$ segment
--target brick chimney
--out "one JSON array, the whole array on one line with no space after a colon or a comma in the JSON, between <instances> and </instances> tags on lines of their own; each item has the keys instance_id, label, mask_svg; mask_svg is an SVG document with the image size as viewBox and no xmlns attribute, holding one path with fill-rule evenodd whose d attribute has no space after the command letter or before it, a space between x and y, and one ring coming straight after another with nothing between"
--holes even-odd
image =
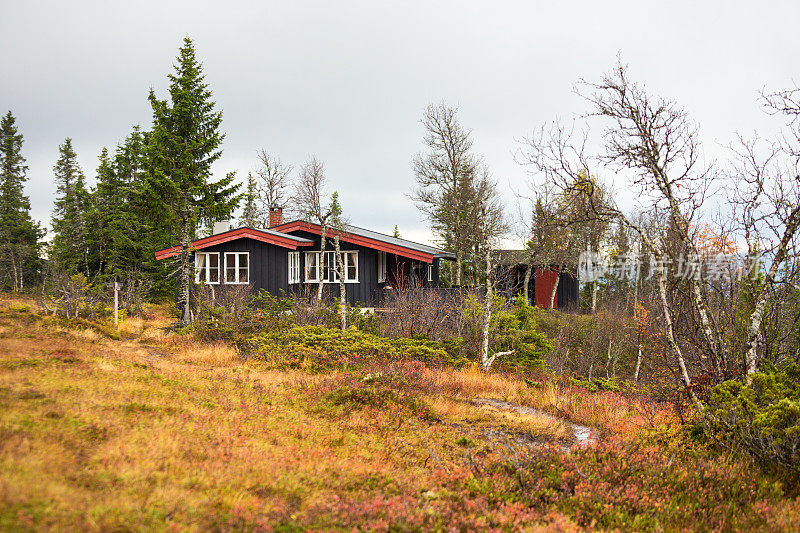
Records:
<instances>
[{"instance_id":1,"label":"brick chimney","mask_svg":"<svg viewBox=\"0 0 800 533\"><path fill-rule=\"evenodd\" d=\"M282 208L278 207L271 207L269 213L269 227L273 227L279 225L283 223L283 217Z\"/></svg>"}]
</instances>

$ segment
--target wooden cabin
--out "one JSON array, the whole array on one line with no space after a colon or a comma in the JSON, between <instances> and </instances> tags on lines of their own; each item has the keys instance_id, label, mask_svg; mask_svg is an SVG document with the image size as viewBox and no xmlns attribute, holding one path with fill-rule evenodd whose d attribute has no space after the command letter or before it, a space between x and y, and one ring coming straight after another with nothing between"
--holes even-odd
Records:
<instances>
[{"instance_id":1,"label":"wooden cabin","mask_svg":"<svg viewBox=\"0 0 800 533\"><path fill-rule=\"evenodd\" d=\"M216 228L213 235L192 242L190 247L195 265L195 282L216 285L249 285L256 291L264 289L276 296L292 294L302 295L315 291L321 278L327 294L338 297L339 281L334 265L334 237L338 234L343 255L346 295L349 304L371 306L380 300L383 292L393 288L421 287L439 287L439 265L442 259L455 259L451 253L429 246L358 227L348 225L340 232L327 228L325 256L321 256L321 226L300 219L283 223L279 214L270 220L275 223L268 229L241 227L233 229ZM156 251L156 258L162 260L180 254L180 245Z\"/></svg>"}]
</instances>

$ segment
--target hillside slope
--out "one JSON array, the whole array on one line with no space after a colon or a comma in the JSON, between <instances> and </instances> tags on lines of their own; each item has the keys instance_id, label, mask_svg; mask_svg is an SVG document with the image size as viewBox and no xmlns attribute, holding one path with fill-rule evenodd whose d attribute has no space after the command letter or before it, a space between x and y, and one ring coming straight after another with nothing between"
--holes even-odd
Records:
<instances>
[{"instance_id":1,"label":"hillside slope","mask_svg":"<svg viewBox=\"0 0 800 533\"><path fill-rule=\"evenodd\" d=\"M610 393L593 393L548 382L528 383L515 376L486 375L476 370L429 369L415 361L376 362L375 367L316 374L295 370L274 370L257 361L243 361L226 345L204 345L185 335L164 333L165 318L156 311L148 320L127 319L118 335L109 324L64 323L39 315L33 303L5 298L0 311L0 530L293 530L320 529L417 530L633 528L642 530L677 529L792 529L800 502L786 498L778 484L750 473L750 466L709 452L687 441L686 436L661 424L647 430L647 417L664 421L664 414L650 415L633 399ZM532 406L593 426L602 437L596 446L562 452L573 438L567 426L551 419L471 403L475 397L494 398Z\"/></svg>"}]
</instances>

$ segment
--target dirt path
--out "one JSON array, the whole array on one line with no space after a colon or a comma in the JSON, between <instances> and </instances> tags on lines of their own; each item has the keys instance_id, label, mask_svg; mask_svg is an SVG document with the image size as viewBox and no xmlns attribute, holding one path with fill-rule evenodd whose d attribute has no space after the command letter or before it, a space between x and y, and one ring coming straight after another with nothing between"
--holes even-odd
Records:
<instances>
[{"instance_id":1,"label":"dirt path","mask_svg":"<svg viewBox=\"0 0 800 533\"><path fill-rule=\"evenodd\" d=\"M570 427L574 434L576 440L572 445L563 447L564 451L569 451L577 447L578 448L595 444L597 440L591 428L560 418L551 415L543 411L534 408L518 405L508 402L495 399L485 398L474 398L473 402L479 404L488 405L495 408L515 411L519 413L542 417L563 423Z\"/></svg>"}]
</instances>

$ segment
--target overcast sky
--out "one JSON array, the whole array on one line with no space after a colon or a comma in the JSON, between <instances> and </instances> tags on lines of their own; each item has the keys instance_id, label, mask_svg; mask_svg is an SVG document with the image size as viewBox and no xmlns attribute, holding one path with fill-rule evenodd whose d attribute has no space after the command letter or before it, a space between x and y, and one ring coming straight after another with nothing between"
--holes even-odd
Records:
<instances>
[{"instance_id":1,"label":"overcast sky","mask_svg":"<svg viewBox=\"0 0 800 533\"><path fill-rule=\"evenodd\" d=\"M645 83L651 92L675 99L700 123L707 158L723 158L735 131L772 133L778 124L759 109L758 90L784 88L798 78L800 2L663 2L344 2L173 2L49 2L0 0L0 111L11 109L25 138L23 152L30 168L28 188L34 217L48 225L55 191L51 173L64 137L72 137L83 170L92 184L101 147L113 148L136 123L147 129L152 119L147 94L150 87L165 98L166 80L184 36L191 36L224 122L223 156L214 168L218 177L233 169L243 178L254 166L259 147L296 166L313 154L324 161L332 190L337 190L351 223L389 233L396 223L404 237L427 242L431 237L421 213L405 195L414 188L410 160L422 147L421 113L427 104L440 101L459 106L461 122L473 130L476 151L483 156L511 206L515 201L510 189L523 187L526 171L513 161L516 140L555 117L569 119L586 110L585 103L571 91L578 78L596 80L614 65L618 52L629 66L631 78Z\"/></svg>"}]
</instances>

